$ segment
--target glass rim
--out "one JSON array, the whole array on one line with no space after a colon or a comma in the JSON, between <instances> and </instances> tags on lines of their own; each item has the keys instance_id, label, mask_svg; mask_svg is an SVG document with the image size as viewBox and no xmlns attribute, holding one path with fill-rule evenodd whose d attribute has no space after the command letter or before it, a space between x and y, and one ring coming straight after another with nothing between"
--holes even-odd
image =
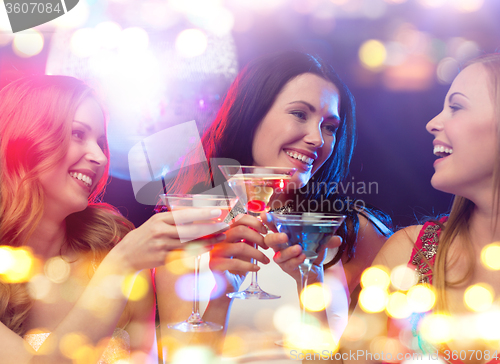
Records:
<instances>
[{"instance_id":1,"label":"glass rim","mask_svg":"<svg viewBox=\"0 0 500 364\"><path fill-rule=\"evenodd\" d=\"M322 213L300 212L285 212L271 211L269 213L278 218L292 220L302 221L306 217L325 220L328 219L340 219L344 220L347 216L342 214L336 213Z\"/></svg>"},{"instance_id":2,"label":"glass rim","mask_svg":"<svg viewBox=\"0 0 500 364\"><path fill-rule=\"evenodd\" d=\"M162 198L168 199L170 198L180 200L191 200L194 198L192 197L197 197L200 201L203 200L230 200L238 198L236 196L228 195L223 195L201 194L160 194L161 199Z\"/></svg>"},{"instance_id":3,"label":"glass rim","mask_svg":"<svg viewBox=\"0 0 500 364\"><path fill-rule=\"evenodd\" d=\"M297 171L297 168L293 167L267 166L259 166L239 165L218 165L218 168L222 170L225 167L232 167L240 169L246 168L249 169L257 169L257 168L261 169L265 169L269 170L274 169L281 169L289 171Z\"/></svg>"}]
</instances>

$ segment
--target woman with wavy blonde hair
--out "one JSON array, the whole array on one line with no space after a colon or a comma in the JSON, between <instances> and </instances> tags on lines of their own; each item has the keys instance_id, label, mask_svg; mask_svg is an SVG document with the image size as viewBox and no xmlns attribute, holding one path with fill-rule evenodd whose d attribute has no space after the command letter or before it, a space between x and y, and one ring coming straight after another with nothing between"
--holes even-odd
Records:
<instances>
[{"instance_id":1,"label":"woman with wavy blonde hair","mask_svg":"<svg viewBox=\"0 0 500 364\"><path fill-rule=\"evenodd\" d=\"M104 113L93 91L79 80L65 76L33 76L14 81L0 91L0 227L0 248L23 248L29 250L37 260L30 283L15 283L0 274L0 349L3 363L72 363L74 358L61 344L76 336L94 350L85 353L88 363L111 363L130 356L136 362L143 362L152 348L154 333L154 300L149 270L164 263L168 251L181 247L178 234L186 234L174 225L172 212L158 213L137 229L111 206L98 201L107 182L109 154ZM179 213L175 220L189 222L206 218L210 212L187 210ZM128 302L133 282L145 284L147 293L140 299ZM54 262L67 270L68 279L53 279L49 268ZM48 286L48 292L41 294L40 281Z\"/></svg>"},{"instance_id":2,"label":"woman with wavy blonde hair","mask_svg":"<svg viewBox=\"0 0 500 364\"><path fill-rule=\"evenodd\" d=\"M379 335L389 336L392 340L392 358L406 359L405 353L410 352L424 353L449 363L475 362L482 363L500 363L498 339L489 341L476 323L488 318L490 327L498 326L494 307L474 294L481 312L470 303L466 294L470 287L488 287L494 298L500 291L499 273L486 265L480 257L488 254L485 248L500 240L500 66L500 53L484 55L469 61L454 80L446 96L443 110L427 124L427 131L434 136L433 151L438 158L434 163L435 172L431 181L433 188L455 195L450 215L421 225L408 227L396 233L389 239L375 259L374 265L383 265L390 269L405 264L416 271L416 284L431 285L436 293L436 302L430 313L413 313L403 326L403 320L391 320L391 325L381 325ZM422 328L426 316L431 313L446 314L467 331L452 330L446 340L436 340L437 336L427 335ZM375 350L372 344L370 355L356 358L365 362L377 362L387 360L388 348L380 348L385 354ZM370 339L353 344L346 340L342 352L344 359L348 358L347 352L369 347ZM413 333L415 340L409 340L405 333ZM363 315L359 309L354 315ZM377 314L387 319L385 313Z\"/></svg>"}]
</instances>

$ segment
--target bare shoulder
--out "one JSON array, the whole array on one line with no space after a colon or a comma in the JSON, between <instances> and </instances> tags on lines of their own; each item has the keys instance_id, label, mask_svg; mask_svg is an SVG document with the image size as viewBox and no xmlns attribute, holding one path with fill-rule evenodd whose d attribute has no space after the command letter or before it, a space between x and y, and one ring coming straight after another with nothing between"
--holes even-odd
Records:
<instances>
[{"instance_id":1,"label":"bare shoulder","mask_svg":"<svg viewBox=\"0 0 500 364\"><path fill-rule=\"evenodd\" d=\"M415 242L422 227L421 225L412 225L395 232L385 243L376 257L373 263L374 265L379 264L385 265L389 268L392 268L398 265L405 264L409 261Z\"/></svg>"}]
</instances>

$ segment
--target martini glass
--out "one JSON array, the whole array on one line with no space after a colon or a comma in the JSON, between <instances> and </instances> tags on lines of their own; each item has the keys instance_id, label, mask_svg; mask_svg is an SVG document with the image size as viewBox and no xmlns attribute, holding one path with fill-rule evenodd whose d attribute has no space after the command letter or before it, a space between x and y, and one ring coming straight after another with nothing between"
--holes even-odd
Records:
<instances>
[{"instance_id":1,"label":"martini glass","mask_svg":"<svg viewBox=\"0 0 500 364\"><path fill-rule=\"evenodd\" d=\"M245 208L248 214L259 218L261 212L266 211L270 200L273 194L284 190L288 182L296 170L295 168L273 167L239 166L220 165L219 167L231 188ZM277 299L281 296L270 294L261 289L258 283L257 272L252 272L250 286L242 291L227 294L229 298L250 299ZM257 264L256 260L252 259L252 264ZM257 249L257 244L254 244L254 248Z\"/></svg>"},{"instance_id":2,"label":"martini glass","mask_svg":"<svg viewBox=\"0 0 500 364\"><path fill-rule=\"evenodd\" d=\"M160 196L167 207L169 211L173 211L175 221L175 211L189 208L206 209L212 210L219 209L222 211L221 215L213 219L193 222L192 224L215 224L222 222L229 223L234 216L231 213L232 208L236 205L237 198L228 196L198 194L200 195L190 195L164 194ZM168 324L169 328L185 332L203 332L218 331L223 328L221 325L203 320L199 312L199 276L200 260L201 256L199 252L201 248L194 240L189 241L183 241L190 245L186 249L192 248L196 253L194 264L194 276L193 299L192 313L186 320L178 323ZM195 239L208 239L218 234L221 231L214 225L214 230L210 234Z\"/></svg>"},{"instance_id":3,"label":"martini glass","mask_svg":"<svg viewBox=\"0 0 500 364\"><path fill-rule=\"evenodd\" d=\"M301 283L302 301L306 302L304 295L307 286L309 273L313 263L317 258L322 245L324 245L333 235L344 220L346 216L337 214L304 212L302 213L285 213L271 212L272 220L275 224L278 231L284 233L288 236L288 244L293 245L297 244L301 246L306 257L303 263L299 265L299 269L301 276ZM302 303L301 322L304 329L306 324L306 306ZM302 337L300 341L305 341L307 345L307 337ZM307 332L305 329L300 331ZM318 343L312 343L313 346ZM280 341L279 345L283 345Z\"/></svg>"}]
</instances>

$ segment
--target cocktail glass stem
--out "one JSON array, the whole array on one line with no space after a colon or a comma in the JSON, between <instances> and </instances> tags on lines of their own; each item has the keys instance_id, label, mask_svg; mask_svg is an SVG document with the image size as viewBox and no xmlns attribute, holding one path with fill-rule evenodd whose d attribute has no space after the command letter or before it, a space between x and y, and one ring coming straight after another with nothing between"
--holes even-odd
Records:
<instances>
[{"instance_id":1,"label":"cocktail glass stem","mask_svg":"<svg viewBox=\"0 0 500 364\"><path fill-rule=\"evenodd\" d=\"M252 291L256 291L261 290L261 289L258 284L257 272L253 271L255 272L251 272L251 282L249 288L246 290ZM257 262L256 259L252 258L251 261L252 264L256 264L257 266ZM254 248L257 249L258 249L257 244L253 244Z\"/></svg>"},{"instance_id":2,"label":"cocktail glass stem","mask_svg":"<svg viewBox=\"0 0 500 364\"><path fill-rule=\"evenodd\" d=\"M258 283L257 272L251 272L251 281L249 286L245 290L237 292L229 293L226 295L231 298L248 299L277 299L281 297L281 296L270 294L266 292L260 287ZM260 214L258 213L247 211L248 214L257 217L260 221ZM252 258L250 263L258 265L257 260ZM253 246L256 250L259 247L254 242Z\"/></svg>"},{"instance_id":3,"label":"cocktail glass stem","mask_svg":"<svg viewBox=\"0 0 500 364\"><path fill-rule=\"evenodd\" d=\"M306 324L306 307L305 303L307 302L306 297L306 292L305 290L307 286L308 282L308 278L312 263L304 263L299 265L299 269L301 276L301 302L302 300L301 307L302 307L301 314L301 324L304 325Z\"/></svg>"},{"instance_id":4,"label":"cocktail glass stem","mask_svg":"<svg viewBox=\"0 0 500 364\"><path fill-rule=\"evenodd\" d=\"M188 322L195 324L200 324L202 321L199 311L199 279L200 261L201 257L199 254L195 257L194 272L194 276L193 299L193 304L192 313L190 317L188 318Z\"/></svg>"}]
</instances>

